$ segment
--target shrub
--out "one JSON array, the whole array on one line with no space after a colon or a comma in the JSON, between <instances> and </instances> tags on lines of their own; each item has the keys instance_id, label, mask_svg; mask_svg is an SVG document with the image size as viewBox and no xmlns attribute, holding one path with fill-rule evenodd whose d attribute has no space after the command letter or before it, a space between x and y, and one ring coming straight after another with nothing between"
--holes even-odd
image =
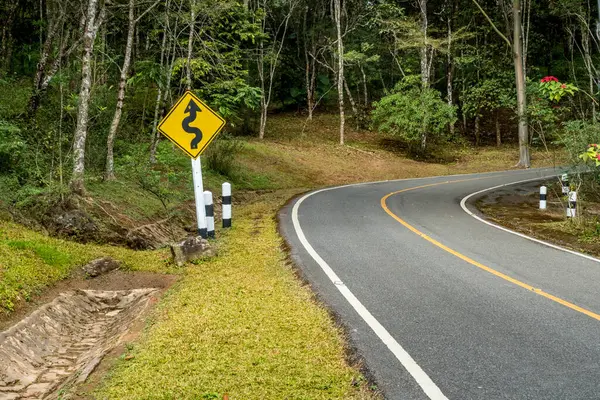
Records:
<instances>
[{"instance_id":1,"label":"shrub","mask_svg":"<svg viewBox=\"0 0 600 400\"><path fill-rule=\"evenodd\" d=\"M235 178L237 173L238 167L236 160L236 154L242 150L243 146L242 142L224 135L223 137L215 141L206 151L204 158L207 168L217 173L230 178Z\"/></svg>"},{"instance_id":2,"label":"shrub","mask_svg":"<svg viewBox=\"0 0 600 400\"><path fill-rule=\"evenodd\" d=\"M380 132L399 137L405 141L412 147L420 144L422 134L424 130L430 138L433 134L438 138L445 132L448 125L456 120L456 109L443 101L439 92L431 88L425 89L416 86L410 87L402 81L392 93L384 97L378 102L374 103L373 118L373 124Z\"/></svg>"}]
</instances>

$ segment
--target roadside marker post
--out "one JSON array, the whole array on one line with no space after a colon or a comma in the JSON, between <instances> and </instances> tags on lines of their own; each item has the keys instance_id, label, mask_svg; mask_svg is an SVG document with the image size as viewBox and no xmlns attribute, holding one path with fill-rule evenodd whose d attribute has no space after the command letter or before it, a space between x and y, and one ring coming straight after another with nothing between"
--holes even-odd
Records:
<instances>
[{"instance_id":1,"label":"roadside marker post","mask_svg":"<svg viewBox=\"0 0 600 400\"><path fill-rule=\"evenodd\" d=\"M568 174L564 174L561 176L562 188L562 192L564 195L568 195L569 194L570 188Z\"/></svg>"},{"instance_id":2,"label":"roadside marker post","mask_svg":"<svg viewBox=\"0 0 600 400\"><path fill-rule=\"evenodd\" d=\"M547 207L547 187L545 186L541 186L540 189L540 198L539 209L541 210L545 210Z\"/></svg>"},{"instance_id":3,"label":"roadside marker post","mask_svg":"<svg viewBox=\"0 0 600 400\"><path fill-rule=\"evenodd\" d=\"M193 182L194 188L198 234L203 238L207 239L209 230L207 226L206 209L205 205L200 156L211 142L213 141L227 122L190 91L186 91L161 121L158 127L159 131L176 145L191 158ZM213 237L214 235L214 216L213 218Z\"/></svg>"},{"instance_id":4,"label":"roadside marker post","mask_svg":"<svg viewBox=\"0 0 600 400\"><path fill-rule=\"evenodd\" d=\"M567 213L567 217L570 218L575 218L576 216L577 200L577 192L575 191L571 191L568 196Z\"/></svg>"},{"instance_id":5,"label":"roadside marker post","mask_svg":"<svg viewBox=\"0 0 600 400\"><path fill-rule=\"evenodd\" d=\"M232 225L231 218L232 220L232 204L231 187L230 183L226 182L222 184L222 220L223 228L230 228Z\"/></svg>"},{"instance_id":6,"label":"roadside marker post","mask_svg":"<svg viewBox=\"0 0 600 400\"><path fill-rule=\"evenodd\" d=\"M208 191L204 191L204 198L206 219L207 231L207 236L210 238L215 238L215 233L214 212L213 197L212 192Z\"/></svg>"}]
</instances>

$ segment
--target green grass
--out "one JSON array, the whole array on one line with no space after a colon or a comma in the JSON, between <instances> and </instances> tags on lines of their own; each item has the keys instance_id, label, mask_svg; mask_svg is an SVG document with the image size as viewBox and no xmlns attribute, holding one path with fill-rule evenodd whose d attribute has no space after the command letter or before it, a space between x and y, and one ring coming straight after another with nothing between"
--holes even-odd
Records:
<instances>
[{"instance_id":1,"label":"green grass","mask_svg":"<svg viewBox=\"0 0 600 400\"><path fill-rule=\"evenodd\" d=\"M31 231L19 225L6 222L0 222L0 312L7 313L13 310L18 301L27 300L47 286L66 278L77 268L96 258L109 256L122 261L126 269L156 272L172 272L177 271L167 263L169 254L164 250L152 252L148 251L139 252L112 246L86 245L58 239L39 233Z\"/></svg>"},{"instance_id":2,"label":"green grass","mask_svg":"<svg viewBox=\"0 0 600 400\"><path fill-rule=\"evenodd\" d=\"M309 289L301 285L286 260L273 214L290 193L264 196L252 204L238 209L234 227L222 240L218 257L189 268L185 276L162 301L156 315L140 343L134 346L129 360L121 359L97 394L98 399L222 399L225 393L231 399L342 399L375 398L365 388L364 380L355 369L347 365L344 355L344 338L341 331L333 324L324 308L316 304Z\"/></svg>"}]
</instances>

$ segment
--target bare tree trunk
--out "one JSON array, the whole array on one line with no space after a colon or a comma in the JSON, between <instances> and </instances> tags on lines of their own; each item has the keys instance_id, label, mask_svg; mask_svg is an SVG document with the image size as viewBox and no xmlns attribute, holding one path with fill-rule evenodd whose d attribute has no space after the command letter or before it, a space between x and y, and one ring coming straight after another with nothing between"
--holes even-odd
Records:
<instances>
[{"instance_id":1,"label":"bare tree trunk","mask_svg":"<svg viewBox=\"0 0 600 400\"><path fill-rule=\"evenodd\" d=\"M423 36L423 44L420 51L421 57L420 63L421 73L422 89L425 90L429 88L430 84L430 65L431 61L429 58L428 29L427 4L428 0L418 0L421 16L421 32ZM423 122L421 137L421 151L424 152L427 145L427 134L428 128L427 124Z\"/></svg>"},{"instance_id":2,"label":"bare tree trunk","mask_svg":"<svg viewBox=\"0 0 600 400\"><path fill-rule=\"evenodd\" d=\"M105 170L105 180L115 180L114 169L114 153L113 155L115 137L120 123L126 90L127 80L131 60L135 27L136 23L134 14L135 10L135 0L129 0L128 30L124 61L121 70L117 101L115 112L110 128L107 140L107 154Z\"/></svg>"},{"instance_id":3,"label":"bare tree trunk","mask_svg":"<svg viewBox=\"0 0 600 400\"><path fill-rule=\"evenodd\" d=\"M281 23L273 36L273 43L270 52L268 72L268 85L267 87L264 72L264 48L262 42L260 48L259 63L262 94L261 99L261 117L259 131L259 138L263 140L265 133L269 106L272 94L272 89L275 75L280 55L282 51L286 36L289 22L297 2L291 0L289 9L282 24ZM266 17L262 26L262 32L265 32L266 22ZM283 29L280 40L278 41L279 34L282 27Z\"/></svg>"},{"instance_id":4,"label":"bare tree trunk","mask_svg":"<svg viewBox=\"0 0 600 400\"><path fill-rule=\"evenodd\" d=\"M513 0L513 43L512 41L517 93L519 127L518 131L519 139L519 162L517 166L529 169L530 165L529 139L526 96L526 84L523 63L523 59L521 35L521 11L520 0Z\"/></svg>"},{"instance_id":5,"label":"bare tree trunk","mask_svg":"<svg viewBox=\"0 0 600 400\"><path fill-rule=\"evenodd\" d=\"M156 164L156 153L158 142L158 137L157 139L158 131L157 127L159 120L160 106L162 102L163 87L162 84L159 84L157 95L155 103L154 116L151 137L151 141L150 156L149 160L151 164ZM164 3L166 3L166 8L165 17L167 20L166 22L162 40L160 58L161 74L164 70L164 64L166 45L168 18L169 1L168 0ZM171 45L169 41L169 49Z\"/></svg>"},{"instance_id":6,"label":"bare tree trunk","mask_svg":"<svg viewBox=\"0 0 600 400\"><path fill-rule=\"evenodd\" d=\"M496 111L496 118L495 122L496 128L496 143L497 147L501 147L502 143L501 134L501 128L500 124L499 117L498 113Z\"/></svg>"},{"instance_id":7,"label":"bare tree trunk","mask_svg":"<svg viewBox=\"0 0 600 400\"><path fill-rule=\"evenodd\" d=\"M594 67L590 49L590 33L586 23L581 23L581 29L582 41L581 45L583 52L584 64L588 73L589 79L589 84L590 94L593 94L595 92L594 87ZM592 117L593 121L596 121L596 104L595 99L592 99Z\"/></svg>"},{"instance_id":8,"label":"bare tree trunk","mask_svg":"<svg viewBox=\"0 0 600 400\"><path fill-rule=\"evenodd\" d=\"M356 116L354 117L358 117L358 110L357 105L353 97L346 80L344 78L344 87L353 111L353 114Z\"/></svg>"},{"instance_id":9,"label":"bare tree trunk","mask_svg":"<svg viewBox=\"0 0 600 400\"><path fill-rule=\"evenodd\" d=\"M105 9L103 5L99 16L96 16L98 0L88 0L86 23L84 37L84 53L81 61L82 69L82 78L80 91L78 101L78 111L76 128L74 134L74 140L73 149L74 155L73 170L70 185L72 191L77 194L81 195L85 194L84 174L85 168L85 150L87 131L90 93L92 81L91 78L92 73L91 66L94 43L99 26L104 18Z\"/></svg>"},{"instance_id":10,"label":"bare tree trunk","mask_svg":"<svg viewBox=\"0 0 600 400\"><path fill-rule=\"evenodd\" d=\"M12 29L16 12L19 2L17 1L8 1L8 9L6 13L5 19L2 25L2 32L0 44L0 55L2 58L0 61L0 69L4 69L6 72L10 69L12 53Z\"/></svg>"},{"instance_id":11,"label":"bare tree trunk","mask_svg":"<svg viewBox=\"0 0 600 400\"><path fill-rule=\"evenodd\" d=\"M37 64L36 72L34 78L32 95L30 96L29 107L30 115L36 112L39 105L41 87L43 80L45 70L47 66L49 56L51 52L55 37L62 23L63 13L57 17L55 21L49 23L48 29L45 41L40 54L40 59Z\"/></svg>"},{"instance_id":12,"label":"bare tree trunk","mask_svg":"<svg viewBox=\"0 0 600 400\"><path fill-rule=\"evenodd\" d=\"M340 145L344 145L345 116L344 109L344 64L343 60L344 52L342 32L341 21L342 16L341 13L341 0L334 0L334 16L337 34L337 62L338 60L337 82L340 120Z\"/></svg>"},{"instance_id":13,"label":"bare tree trunk","mask_svg":"<svg viewBox=\"0 0 600 400\"><path fill-rule=\"evenodd\" d=\"M447 66L447 101L448 105L452 107L454 105L453 92L453 82L455 65L454 65L452 57L452 15L453 13L452 10L448 18L448 33ZM449 126L450 133L453 137L455 133L455 122L451 122Z\"/></svg>"},{"instance_id":14,"label":"bare tree trunk","mask_svg":"<svg viewBox=\"0 0 600 400\"><path fill-rule=\"evenodd\" d=\"M305 10L304 19L304 42L305 64L306 64L305 71L306 96L308 112L308 120L312 120L313 117L314 101L315 67L315 59L310 55L308 42L309 36L307 33L307 17L309 10L308 5ZM314 44L314 37L311 34L311 44ZM314 45L312 47L314 54Z\"/></svg>"},{"instance_id":15,"label":"bare tree trunk","mask_svg":"<svg viewBox=\"0 0 600 400\"><path fill-rule=\"evenodd\" d=\"M474 130L475 136L475 145L478 146L480 145L480 117L478 114L475 119L475 126Z\"/></svg>"},{"instance_id":16,"label":"bare tree trunk","mask_svg":"<svg viewBox=\"0 0 600 400\"><path fill-rule=\"evenodd\" d=\"M193 43L194 30L195 22L195 0L190 0L190 27L188 41L188 49L186 67L186 88L188 91L191 90L192 86L191 61L192 57Z\"/></svg>"},{"instance_id":17,"label":"bare tree trunk","mask_svg":"<svg viewBox=\"0 0 600 400\"><path fill-rule=\"evenodd\" d=\"M364 94L364 100L365 110L368 104L368 96L367 79L366 74L362 65L359 65L360 70L362 75L363 88Z\"/></svg>"}]
</instances>

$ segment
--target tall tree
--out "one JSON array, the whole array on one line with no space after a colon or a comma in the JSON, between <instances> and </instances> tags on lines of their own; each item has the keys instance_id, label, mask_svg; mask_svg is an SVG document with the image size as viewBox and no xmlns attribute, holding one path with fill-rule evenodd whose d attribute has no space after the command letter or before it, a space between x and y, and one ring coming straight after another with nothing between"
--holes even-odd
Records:
<instances>
[{"instance_id":1,"label":"tall tree","mask_svg":"<svg viewBox=\"0 0 600 400\"><path fill-rule=\"evenodd\" d=\"M87 134L90 93L92 83L92 60L94 44L99 27L102 23L105 15L105 6L103 2L100 7L100 11L98 12L98 0L88 0L85 29L83 39L83 54L81 62L81 86L79 91L77 121L76 128L74 134L73 152L74 158L72 175L70 183L71 189L74 193L81 195L85 194L84 174L85 170L85 149Z\"/></svg>"},{"instance_id":2,"label":"tall tree","mask_svg":"<svg viewBox=\"0 0 600 400\"><path fill-rule=\"evenodd\" d=\"M342 7L341 0L333 0L334 4L334 20L336 28L337 38L337 51L336 55L337 59L337 85L340 121L340 144L344 146L345 126L344 95L344 61L343 59L344 51L342 29Z\"/></svg>"},{"instance_id":3,"label":"tall tree","mask_svg":"<svg viewBox=\"0 0 600 400\"><path fill-rule=\"evenodd\" d=\"M507 44L511 50L514 66L517 95L518 139L519 137L519 161L516 167L529 168L531 164L529 145L529 138L527 108L526 87L522 33L522 19L521 0L512 0L511 15L511 19L507 18L507 24L512 23L512 41L498 29L496 25L490 17L476 0L472 0L488 21L494 30ZM505 11L504 2L501 0L500 4Z\"/></svg>"},{"instance_id":4,"label":"tall tree","mask_svg":"<svg viewBox=\"0 0 600 400\"><path fill-rule=\"evenodd\" d=\"M105 180L115 180L114 169L114 142L121 119L125 96L132 55L134 35L138 23L144 15L157 5L160 0L156 1L140 15L136 19L135 14L136 0L129 0L128 11L128 27L126 44L123 64L121 68L117 100L115 111L107 139L107 154L105 170Z\"/></svg>"}]
</instances>

